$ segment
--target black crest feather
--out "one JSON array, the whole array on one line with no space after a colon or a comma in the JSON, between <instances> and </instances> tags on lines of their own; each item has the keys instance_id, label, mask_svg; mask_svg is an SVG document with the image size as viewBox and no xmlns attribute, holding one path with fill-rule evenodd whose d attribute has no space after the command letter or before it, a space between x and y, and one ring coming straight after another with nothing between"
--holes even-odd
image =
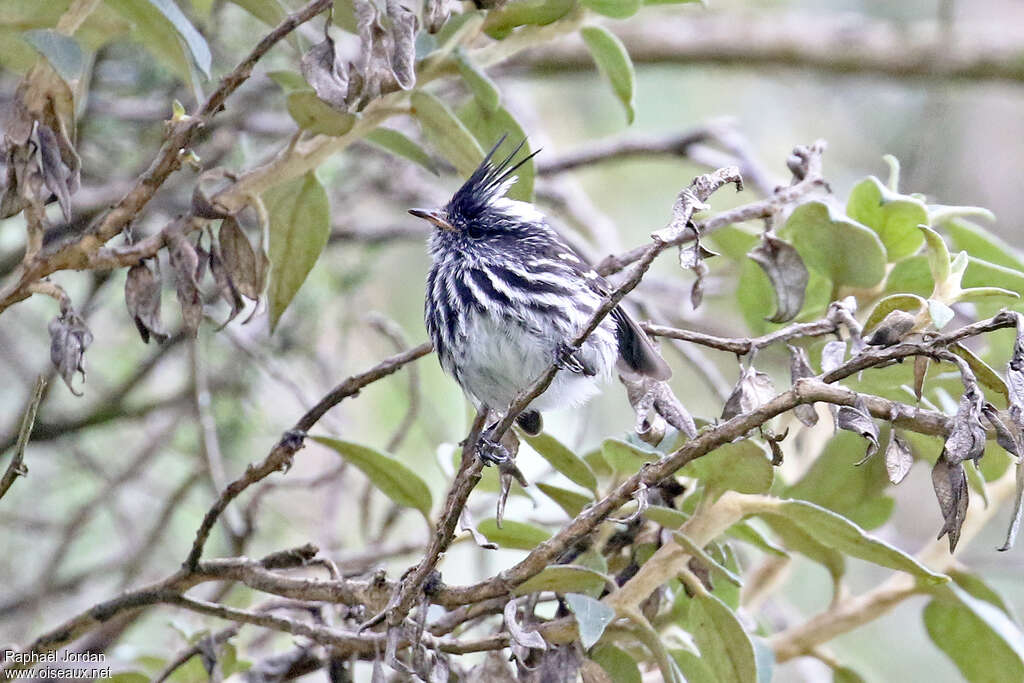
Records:
<instances>
[{"instance_id":1,"label":"black crest feather","mask_svg":"<svg viewBox=\"0 0 1024 683\"><path fill-rule=\"evenodd\" d=\"M486 211L490 204L504 193L506 183L518 169L539 153L539 149L531 153L513 164L513 160L527 143L525 137L509 155L499 162L493 163L494 155L507 138L507 134L501 137L491 149L477 168L453 196L447 207L449 216L457 216L467 219L473 219Z\"/></svg>"}]
</instances>

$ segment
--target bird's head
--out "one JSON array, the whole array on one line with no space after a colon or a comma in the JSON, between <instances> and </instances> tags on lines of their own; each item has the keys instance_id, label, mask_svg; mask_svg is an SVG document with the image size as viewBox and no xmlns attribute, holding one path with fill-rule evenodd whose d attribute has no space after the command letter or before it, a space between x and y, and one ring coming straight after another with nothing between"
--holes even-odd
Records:
<instances>
[{"instance_id":1,"label":"bird's head","mask_svg":"<svg viewBox=\"0 0 1024 683\"><path fill-rule=\"evenodd\" d=\"M489 238L514 239L522 233L529 233L533 226L543 224L545 217L530 204L510 199L505 196L509 189L517 180L515 172L538 152L527 155L516 163L512 162L525 145L525 139L503 160L496 162L492 158L505 139L504 135L445 206L437 209L409 209L410 214L426 220L436 227L435 238L443 241L484 242Z\"/></svg>"}]
</instances>

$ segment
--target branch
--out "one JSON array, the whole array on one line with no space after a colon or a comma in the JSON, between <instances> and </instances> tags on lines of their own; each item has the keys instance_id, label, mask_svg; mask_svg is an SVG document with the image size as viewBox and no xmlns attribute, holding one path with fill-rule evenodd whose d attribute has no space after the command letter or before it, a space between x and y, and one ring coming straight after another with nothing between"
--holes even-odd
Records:
<instances>
[{"instance_id":1,"label":"branch","mask_svg":"<svg viewBox=\"0 0 1024 683\"><path fill-rule=\"evenodd\" d=\"M925 21L906 25L848 14L816 15L795 12L751 13L722 12L664 14L611 25L635 64L714 65L766 69L777 68L812 69L835 74L870 74L890 77L989 80L1024 82L1024 32L1012 25L957 22L950 31L939 22ZM551 73L593 70L593 61L581 40L573 39L543 46L517 57L513 65Z\"/></svg>"},{"instance_id":2,"label":"branch","mask_svg":"<svg viewBox=\"0 0 1024 683\"><path fill-rule=\"evenodd\" d=\"M171 122L170 129L156 157L132 188L98 223L79 239L70 243L58 243L53 250L43 249L35 253L30 249L25 259L8 285L0 289L0 314L12 304L22 300L30 294L29 286L57 270L87 268L91 258L103 245L121 232L140 212L172 173L180 168L183 150L187 150L197 134L224 106L225 101L250 75L255 64L276 44L299 26L331 6L331 0L313 0L303 8L287 17L260 41L252 51L220 83L203 104L196 115L186 116Z\"/></svg>"},{"instance_id":3,"label":"branch","mask_svg":"<svg viewBox=\"0 0 1024 683\"><path fill-rule=\"evenodd\" d=\"M0 499L4 496L12 485L17 477L26 475L28 471L24 464L24 454L34 426L36 414L46 385L46 379L40 375L37 380L25 411L17 437L14 452L10 462L0 480Z\"/></svg>"},{"instance_id":4,"label":"branch","mask_svg":"<svg viewBox=\"0 0 1024 683\"><path fill-rule=\"evenodd\" d=\"M426 355L432 351L432 346L427 342L391 357L363 373L350 377L337 386L299 419L294 426L274 447L263 461L249 465L243 475L229 484L206 514L198 530L191 550L185 562L186 568L195 568L201 555L206 541L216 521L227 505L252 484L257 483L271 474L289 467L293 456L302 446L304 434L330 409L346 398L356 395L364 387L395 372L406 364Z\"/></svg>"}]
</instances>

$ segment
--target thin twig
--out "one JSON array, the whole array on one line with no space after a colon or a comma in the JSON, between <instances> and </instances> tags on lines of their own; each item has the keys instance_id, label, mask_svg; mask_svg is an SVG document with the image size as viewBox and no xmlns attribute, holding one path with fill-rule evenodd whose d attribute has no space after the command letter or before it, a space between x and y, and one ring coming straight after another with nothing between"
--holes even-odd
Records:
<instances>
[{"instance_id":1,"label":"thin twig","mask_svg":"<svg viewBox=\"0 0 1024 683\"><path fill-rule=\"evenodd\" d=\"M28 471L24 464L24 457L26 448L31 435L39 405L42 399L47 380L42 376L38 376L34 388L25 410L17 438L12 458L0 480L0 499L4 496L13 484L17 477L26 475Z\"/></svg>"}]
</instances>

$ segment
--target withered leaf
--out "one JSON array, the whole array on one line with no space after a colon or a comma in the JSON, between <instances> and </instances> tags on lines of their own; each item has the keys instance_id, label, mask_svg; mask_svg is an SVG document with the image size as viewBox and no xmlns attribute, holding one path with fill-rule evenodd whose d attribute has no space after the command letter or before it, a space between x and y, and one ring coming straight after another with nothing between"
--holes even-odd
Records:
<instances>
[{"instance_id":1,"label":"withered leaf","mask_svg":"<svg viewBox=\"0 0 1024 683\"><path fill-rule=\"evenodd\" d=\"M176 233L170 240L169 261L175 275L175 281L177 297L182 310L183 329L191 336L195 336L202 318L202 304L196 275L200 268L200 259L196 249L185 237Z\"/></svg>"},{"instance_id":2,"label":"withered leaf","mask_svg":"<svg viewBox=\"0 0 1024 683\"><path fill-rule=\"evenodd\" d=\"M899 309L889 312L865 340L868 345L885 347L894 345L902 341L904 337L912 331L916 323L915 316Z\"/></svg>"},{"instance_id":3,"label":"withered leaf","mask_svg":"<svg viewBox=\"0 0 1024 683\"><path fill-rule=\"evenodd\" d=\"M168 336L163 329L160 310L161 296L161 282L143 261L129 268L125 285L125 295L126 307L136 326L143 341L148 344L151 335L161 343L167 340Z\"/></svg>"},{"instance_id":4,"label":"withered leaf","mask_svg":"<svg viewBox=\"0 0 1024 683\"><path fill-rule=\"evenodd\" d=\"M762 429L763 435L770 448L772 455L772 466L781 466L784 460L784 454L781 448L781 443L788 435L789 429L785 430L782 434L775 434L770 428L764 427Z\"/></svg>"},{"instance_id":5,"label":"withered leaf","mask_svg":"<svg viewBox=\"0 0 1024 683\"><path fill-rule=\"evenodd\" d=\"M648 377L634 377L620 374L620 380L627 389L627 395L636 415L635 430L639 436L653 432L664 431L664 426L659 424L659 418L690 438L694 438L697 433L696 425L691 415L674 394L668 384Z\"/></svg>"},{"instance_id":6,"label":"withered leaf","mask_svg":"<svg viewBox=\"0 0 1024 683\"><path fill-rule=\"evenodd\" d=\"M766 320L777 323L786 322L795 318L802 308L809 276L809 272L799 254L793 246L770 234L764 233L760 243L748 253L748 257L760 266L770 280L776 295L777 307L775 314Z\"/></svg>"},{"instance_id":7,"label":"withered leaf","mask_svg":"<svg viewBox=\"0 0 1024 683\"><path fill-rule=\"evenodd\" d=\"M787 345L790 355L791 382L795 383L798 379L814 377L814 372L810 365L806 350L802 347ZM794 413L801 423L810 428L818 422L818 416L813 404L801 404L794 409Z\"/></svg>"},{"instance_id":8,"label":"withered leaf","mask_svg":"<svg viewBox=\"0 0 1024 683\"><path fill-rule=\"evenodd\" d=\"M861 465L879 449L879 429L872 419L863 398L858 397L854 406L841 406L836 415L836 423L838 428L856 433L869 441L868 447L864 457L856 464Z\"/></svg>"},{"instance_id":9,"label":"withered leaf","mask_svg":"<svg viewBox=\"0 0 1024 683\"><path fill-rule=\"evenodd\" d=\"M950 553L954 551L960 536L961 528L965 519L969 501L969 495L965 473L961 464L952 464L947 461L943 454L937 461L932 471L932 478L933 486L944 522L943 526L937 537L939 539L948 534Z\"/></svg>"},{"instance_id":10,"label":"withered leaf","mask_svg":"<svg viewBox=\"0 0 1024 683\"><path fill-rule=\"evenodd\" d=\"M954 420L953 428L946 440L943 451L945 459L952 464L958 464L965 460L978 460L984 453L986 438L986 431L981 422L981 416L983 400L980 390L976 386L965 391L959 403L958 410Z\"/></svg>"},{"instance_id":11,"label":"withered leaf","mask_svg":"<svg viewBox=\"0 0 1024 683\"><path fill-rule=\"evenodd\" d=\"M468 532L479 547L490 550L496 550L499 546L495 543L491 542L477 529L467 508L463 508L459 518L459 530Z\"/></svg>"},{"instance_id":12,"label":"withered leaf","mask_svg":"<svg viewBox=\"0 0 1024 683\"><path fill-rule=\"evenodd\" d=\"M70 170L66 168L62 159L58 140L52 129L43 124L39 124L36 131L36 142L38 146L39 162L44 184L57 199L62 211L65 221L71 222L71 212L69 180L71 174Z\"/></svg>"},{"instance_id":13,"label":"withered leaf","mask_svg":"<svg viewBox=\"0 0 1024 683\"><path fill-rule=\"evenodd\" d=\"M244 303L238 290L223 262L216 244L212 244L209 256L210 269L221 297L231 308L228 318L222 324L219 329L223 328L235 318L244 307Z\"/></svg>"},{"instance_id":14,"label":"withered leaf","mask_svg":"<svg viewBox=\"0 0 1024 683\"><path fill-rule=\"evenodd\" d=\"M930 361L927 356L915 356L914 361L914 393L917 400L920 401L923 394L923 387Z\"/></svg>"},{"instance_id":15,"label":"withered leaf","mask_svg":"<svg viewBox=\"0 0 1024 683\"><path fill-rule=\"evenodd\" d=\"M413 11L396 0L387 0L386 7L386 12L391 21L391 40L392 46L390 58L391 69L396 81L401 88L407 90L415 85L415 36L418 26L418 20L416 15Z\"/></svg>"},{"instance_id":16,"label":"withered leaf","mask_svg":"<svg viewBox=\"0 0 1024 683\"><path fill-rule=\"evenodd\" d=\"M523 647L546 650L547 646L546 642L540 634L535 630L526 630L517 620L517 606L515 598L508 601L503 611L505 623L511 637L514 642Z\"/></svg>"},{"instance_id":17,"label":"withered leaf","mask_svg":"<svg viewBox=\"0 0 1024 683\"><path fill-rule=\"evenodd\" d=\"M821 358L821 368L823 373L828 373L836 369L842 365L845 358L847 347L846 342L837 340L826 343L822 351Z\"/></svg>"},{"instance_id":18,"label":"withered leaf","mask_svg":"<svg viewBox=\"0 0 1024 683\"><path fill-rule=\"evenodd\" d=\"M349 80L346 66L338 58L333 39L325 33L324 40L310 48L303 56L300 63L301 74L319 98L331 106L342 111L348 111Z\"/></svg>"},{"instance_id":19,"label":"withered leaf","mask_svg":"<svg viewBox=\"0 0 1024 683\"><path fill-rule=\"evenodd\" d=\"M263 290L265 273L253 248L234 216L223 219L218 236L220 256L229 277L242 295L257 302Z\"/></svg>"},{"instance_id":20,"label":"withered leaf","mask_svg":"<svg viewBox=\"0 0 1024 683\"><path fill-rule=\"evenodd\" d=\"M997 443L1010 454L1019 458L1024 457L1024 444L1020 430L1016 424L1008 425L1003 421L994 405L986 402L982 409L982 413L992 426L996 434Z\"/></svg>"},{"instance_id":21,"label":"withered leaf","mask_svg":"<svg viewBox=\"0 0 1024 683\"><path fill-rule=\"evenodd\" d=\"M202 187L202 183L197 183L193 191L191 199L191 214L200 218L213 219L217 219L224 218L230 215L227 211L214 205L207 196Z\"/></svg>"},{"instance_id":22,"label":"withered leaf","mask_svg":"<svg viewBox=\"0 0 1024 683\"><path fill-rule=\"evenodd\" d=\"M83 383L87 377L83 364L84 353L93 340L93 336L85 322L75 311L69 309L49 322L48 329L51 338L50 353L51 361L69 389L75 396L84 395L74 388L72 382L76 373L81 373Z\"/></svg>"},{"instance_id":23,"label":"withered leaf","mask_svg":"<svg viewBox=\"0 0 1024 683\"><path fill-rule=\"evenodd\" d=\"M1016 466L1016 490L1013 513L1004 543L998 550L1003 551L1010 550L1014 545L1017 537L1024 512L1024 462L1019 462Z\"/></svg>"},{"instance_id":24,"label":"withered leaf","mask_svg":"<svg viewBox=\"0 0 1024 683\"><path fill-rule=\"evenodd\" d=\"M1008 364L1006 376L1009 397L1010 415L1019 428L1024 429L1024 316L1020 313L1015 313L1017 333L1012 356Z\"/></svg>"},{"instance_id":25,"label":"withered leaf","mask_svg":"<svg viewBox=\"0 0 1024 683\"><path fill-rule=\"evenodd\" d=\"M743 370L737 383L727 400L723 409L722 419L727 420L739 415L752 411L765 403L773 397L775 393L774 384L769 376L750 367Z\"/></svg>"},{"instance_id":26,"label":"withered leaf","mask_svg":"<svg viewBox=\"0 0 1024 683\"><path fill-rule=\"evenodd\" d=\"M426 0L424 4L424 19L427 31L432 34L436 34L447 21L450 15L451 9L451 4L450 0Z\"/></svg>"},{"instance_id":27,"label":"withered leaf","mask_svg":"<svg viewBox=\"0 0 1024 683\"><path fill-rule=\"evenodd\" d=\"M910 448L906 441L894 430L893 430L884 455L886 471L891 484L899 484L906 476L912 467L914 458Z\"/></svg>"}]
</instances>

